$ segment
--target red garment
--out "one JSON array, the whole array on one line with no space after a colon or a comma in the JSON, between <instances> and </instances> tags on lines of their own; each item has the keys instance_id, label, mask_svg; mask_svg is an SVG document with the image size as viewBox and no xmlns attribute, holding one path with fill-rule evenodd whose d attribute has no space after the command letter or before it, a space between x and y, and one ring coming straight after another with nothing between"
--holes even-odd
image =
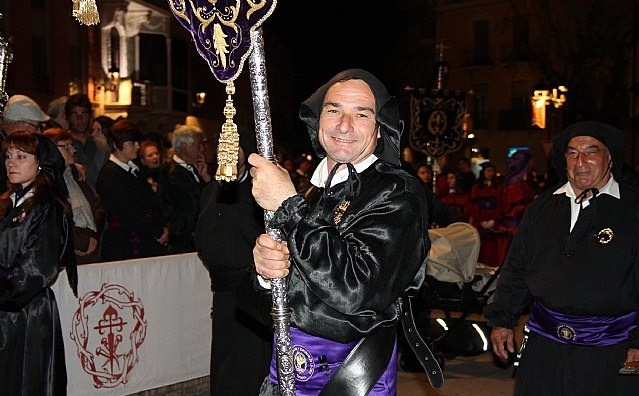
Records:
<instances>
[{"instance_id":1,"label":"red garment","mask_svg":"<svg viewBox=\"0 0 639 396\"><path fill-rule=\"evenodd\" d=\"M494 220L497 225L502 215L502 199L503 187L501 184L483 185L477 183L473 185L471 192L470 200L476 204L476 210L472 215L473 221L473 225L481 231L480 224L483 221Z\"/></svg>"},{"instance_id":2,"label":"red garment","mask_svg":"<svg viewBox=\"0 0 639 396\"><path fill-rule=\"evenodd\" d=\"M474 206L471 202L468 194L460 193L456 192L452 192L445 195L441 198L441 202L455 210L458 214L458 221L470 222L469 221L474 211Z\"/></svg>"},{"instance_id":3,"label":"red garment","mask_svg":"<svg viewBox=\"0 0 639 396\"><path fill-rule=\"evenodd\" d=\"M528 205L533 199L533 191L530 185L527 181L523 181L510 184L504 186L502 194L502 209L503 221L505 228L514 234L523 216L524 212Z\"/></svg>"}]
</instances>

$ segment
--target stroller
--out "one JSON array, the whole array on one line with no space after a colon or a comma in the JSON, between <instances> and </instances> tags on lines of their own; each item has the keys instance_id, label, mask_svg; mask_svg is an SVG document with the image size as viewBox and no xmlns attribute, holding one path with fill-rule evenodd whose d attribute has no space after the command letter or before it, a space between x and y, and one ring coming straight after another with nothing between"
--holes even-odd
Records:
<instances>
[{"instance_id":1,"label":"stroller","mask_svg":"<svg viewBox=\"0 0 639 396\"><path fill-rule=\"evenodd\" d=\"M492 348L490 341L490 330L485 321L473 321L467 319L470 314L480 314L488 303L494 291L500 267L494 268L477 262L480 246L480 235L474 227L467 223L457 222L444 228L430 229L431 248L428 261L424 285L413 299L413 310L417 328L433 352L443 369L446 359L451 359L459 355L468 356L476 355L488 351ZM407 370L419 371L419 364L411 354L401 354L400 365ZM431 310L443 311L444 318L432 318Z\"/></svg>"}]
</instances>

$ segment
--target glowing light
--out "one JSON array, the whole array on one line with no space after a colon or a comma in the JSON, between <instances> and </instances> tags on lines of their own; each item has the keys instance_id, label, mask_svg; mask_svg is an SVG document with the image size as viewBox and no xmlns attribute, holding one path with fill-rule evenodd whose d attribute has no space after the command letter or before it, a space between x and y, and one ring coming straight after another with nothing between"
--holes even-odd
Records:
<instances>
[{"instance_id":1,"label":"glowing light","mask_svg":"<svg viewBox=\"0 0 639 396\"><path fill-rule=\"evenodd\" d=\"M439 318L437 318L436 321L443 329L444 331L448 331L448 327L446 323L443 319Z\"/></svg>"},{"instance_id":2,"label":"glowing light","mask_svg":"<svg viewBox=\"0 0 639 396\"><path fill-rule=\"evenodd\" d=\"M472 324L473 327L477 332L482 340L483 344L482 350L485 351L489 350L488 349L488 341L483 332L481 328L475 323Z\"/></svg>"}]
</instances>

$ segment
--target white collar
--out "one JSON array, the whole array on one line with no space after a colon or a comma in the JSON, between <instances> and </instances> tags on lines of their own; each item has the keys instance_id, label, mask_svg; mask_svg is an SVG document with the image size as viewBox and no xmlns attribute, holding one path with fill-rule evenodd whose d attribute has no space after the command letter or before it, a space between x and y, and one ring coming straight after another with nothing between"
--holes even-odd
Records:
<instances>
[{"instance_id":1,"label":"white collar","mask_svg":"<svg viewBox=\"0 0 639 396\"><path fill-rule=\"evenodd\" d=\"M172 159L177 163L182 166L190 170L192 169L192 165L191 165L187 163L181 158L176 154L174 154Z\"/></svg>"},{"instance_id":2,"label":"white collar","mask_svg":"<svg viewBox=\"0 0 639 396\"><path fill-rule=\"evenodd\" d=\"M311 182L314 186L322 188L326 186L325 185L331 170L328 169L327 158L324 158L320 163L312 175ZM353 165L357 173L361 173L374 163L378 159L374 154L370 154L368 157L358 163ZM348 169L344 168L336 172L331 181L331 187L337 184L345 181L348 177Z\"/></svg>"},{"instance_id":3,"label":"white collar","mask_svg":"<svg viewBox=\"0 0 639 396\"><path fill-rule=\"evenodd\" d=\"M15 192L10 195L13 205L14 208L19 206L23 203L29 198L33 196L34 194L33 188L30 188L18 201L17 203L15 200L16 194Z\"/></svg>"},{"instance_id":4,"label":"white collar","mask_svg":"<svg viewBox=\"0 0 639 396\"><path fill-rule=\"evenodd\" d=\"M125 163L120 160L113 154L111 154L109 158L109 160L113 162L127 172L129 172L129 169L133 168L135 172L136 172L140 171L137 165L131 161L127 163Z\"/></svg>"},{"instance_id":5,"label":"white collar","mask_svg":"<svg viewBox=\"0 0 639 396\"><path fill-rule=\"evenodd\" d=\"M605 186L599 191L599 194L607 194L615 198L620 199L620 191L618 182L611 176L609 180ZM569 197L575 199L577 196L569 182L568 182L556 190L553 194L556 195L564 194Z\"/></svg>"}]
</instances>

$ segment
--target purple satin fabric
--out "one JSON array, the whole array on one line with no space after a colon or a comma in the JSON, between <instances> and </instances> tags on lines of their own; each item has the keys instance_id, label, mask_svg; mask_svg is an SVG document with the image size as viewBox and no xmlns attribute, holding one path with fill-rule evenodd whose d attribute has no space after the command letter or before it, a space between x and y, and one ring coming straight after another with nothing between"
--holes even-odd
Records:
<instances>
[{"instance_id":1,"label":"purple satin fabric","mask_svg":"<svg viewBox=\"0 0 639 396\"><path fill-rule=\"evenodd\" d=\"M357 345L358 341L344 344L314 336L304 332L297 328L291 327L291 343L293 351L296 396L315 396L319 394L325 385L354 347ZM397 363L397 343L395 342L393 353L387 368L368 395L373 396L394 396L396 392ZM269 379L273 384L277 384L276 352L274 349L271 361ZM329 370L326 370L327 365Z\"/></svg>"},{"instance_id":2,"label":"purple satin fabric","mask_svg":"<svg viewBox=\"0 0 639 396\"><path fill-rule=\"evenodd\" d=\"M560 343L590 346L607 346L617 344L628 339L629 332L636 328L636 311L618 317L596 316L578 316L566 315L549 309L537 301L533 301L527 326L529 330Z\"/></svg>"}]
</instances>

